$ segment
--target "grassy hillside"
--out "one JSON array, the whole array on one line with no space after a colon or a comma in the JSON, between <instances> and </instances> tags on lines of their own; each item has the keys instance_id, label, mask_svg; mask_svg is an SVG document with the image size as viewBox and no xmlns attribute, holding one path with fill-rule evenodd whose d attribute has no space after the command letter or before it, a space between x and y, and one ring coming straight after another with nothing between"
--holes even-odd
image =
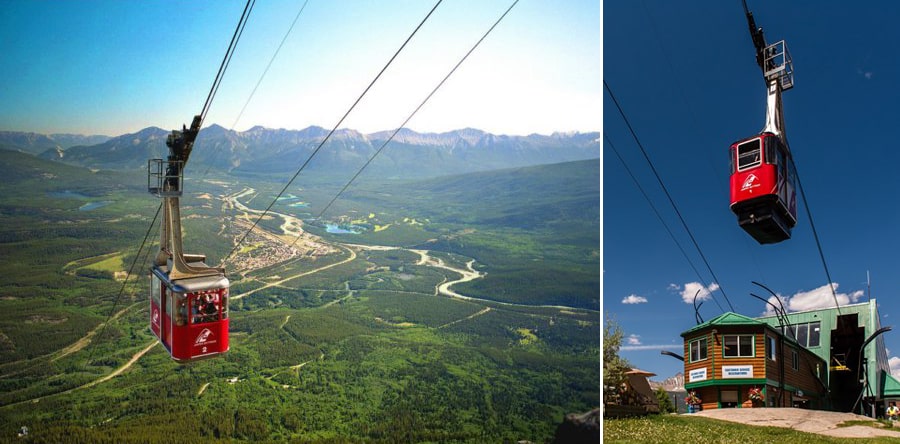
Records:
<instances>
[{"instance_id":1,"label":"grassy hillside","mask_svg":"<svg viewBox=\"0 0 900 444\"><path fill-rule=\"evenodd\" d=\"M454 253L473 258L487 273L487 277L464 284L459 288L464 294L499 301L536 305L547 304L599 309L600 210L599 175L599 159L463 175L399 185L383 185L377 188L363 185L346 194L324 218L332 220L362 218L364 226L390 226L382 231L368 230L352 237L354 242L380 244L411 245ZM309 227L311 231L327 235L321 228ZM347 239L339 236L330 236L334 239Z\"/></svg>"},{"instance_id":2,"label":"grassy hillside","mask_svg":"<svg viewBox=\"0 0 900 444\"><path fill-rule=\"evenodd\" d=\"M688 442L697 444L718 443L752 444L765 443L795 444L818 443L900 443L900 439L884 437L874 438L840 438L802 432L787 428L745 425L737 423L687 415L653 415L642 418L618 419L603 419L603 443L651 443L658 444L668 443L679 444Z\"/></svg>"},{"instance_id":3,"label":"grassy hillside","mask_svg":"<svg viewBox=\"0 0 900 444\"><path fill-rule=\"evenodd\" d=\"M302 256L243 273L231 272L231 351L226 356L188 365L176 365L148 331L146 256L140 255L138 271L112 310L123 283L112 278L116 270L131 264L159 201L143 192L144 177L120 176L43 161L18 153L0 152L13 170L23 172L5 185L17 191L0 197L0 397L0 441L13 439L20 426L28 426L32 442L483 442L548 441L565 413L589 410L599 402L599 315L586 310L530 307L570 299L577 308L598 297L594 252L599 249L590 208L591 190L569 199L563 186L550 186L554 174L590 175L591 164L554 166L523 173L545 175L543 187L554 192L539 200L547 217L522 222L527 212L514 203L483 205L460 189L471 183L457 178L398 187L391 198L370 191L340 204L341 211L371 228L360 235L331 235L335 252L322 256ZM256 191L241 203L264 208L281 184L245 177L215 176L191 181L182 203L188 250L207 253L215 263L232 247L228 226L236 211L223 211L223 196L252 186ZM488 277L453 287L458 291L494 300L521 301L521 306L439 297L438 286L458 278L472 260ZM333 187L324 178L314 194L296 190L310 208L277 205L275 210L300 214L322 208ZM404 248L392 250L349 248L338 243L357 243L361 241L427 249L445 268L420 263L420 254ZM534 188L516 171L481 176L482 186ZM561 286L552 270L572 273ZM273 218L262 225L273 231L281 224ZM85 203L110 202L84 211ZM516 276L532 278L523 285ZM398 191L408 190L411 201ZM512 193L509 199L528 196Z\"/></svg>"}]
</instances>

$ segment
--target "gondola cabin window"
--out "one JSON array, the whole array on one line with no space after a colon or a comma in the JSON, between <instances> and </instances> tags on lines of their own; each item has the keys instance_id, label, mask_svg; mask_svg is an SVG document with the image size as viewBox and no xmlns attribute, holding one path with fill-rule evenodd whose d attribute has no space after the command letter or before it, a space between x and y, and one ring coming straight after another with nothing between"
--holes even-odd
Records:
<instances>
[{"instance_id":1,"label":"gondola cabin window","mask_svg":"<svg viewBox=\"0 0 900 444\"><path fill-rule=\"evenodd\" d=\"M761 165L761 154L760 139L756 138L740 144L737 148L738 162L738 171L742 171Z\"/></svg>"},{"instance_id":2,"label":"gondola cabin window","mask_svg":"<svg viewBox=\"0 0 900 444\"><path fill-rule=\"evenodd\" d=\"M754 357L754 335L724 335L723 338L724 357Z\"/></svg>"},{"instance_id":3,"label":"gondola cabin window","mask_svg":"<svg viewBox=\"0 0 900 444\"><path fill-rule=\"evenodd\" d=\"M217 355L229 351L228 286L228 279L221 275L205 276L170 281L167 267L153 266L151 270L151 329L165 347L175 361L183 363Z\"/></svg>"},{"instance_id":4,"label":"gondola cabin window","mask_svg":"<svg viewBox=\"0 0 900 444\"><path fill-rule=\"evenodd\" d=\"M213 322L220 320L219 316L221 304L218 291L213 290L190 294L191 304L192 324L199 324Z\"/></svg>"}]
</instances>

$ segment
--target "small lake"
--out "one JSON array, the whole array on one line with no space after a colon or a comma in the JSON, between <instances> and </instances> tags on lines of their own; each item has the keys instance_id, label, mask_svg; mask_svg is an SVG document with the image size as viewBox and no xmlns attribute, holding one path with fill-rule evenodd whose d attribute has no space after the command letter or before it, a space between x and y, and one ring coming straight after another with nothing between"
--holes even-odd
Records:
<instances>
[{"instance_id":1,"label":"small lake","mask_svg":"<svg viewBox=\"0 0 900 444\"><path fill-rule=\"evenodd\" d=\"M68 190L49 192L46 193L48 197L66 199L89 200L94 198L85 194ZM91 211L111 204L114 201L97 201L93 202L88 202L82 205L78 209L78 211Z\"/></svg>"},{"instance_id":2,"label":"small lake","mask_svg":"<svg viewBox=\"0 0 900 444\"><path fill-rule=\"evenodd\" d=\"M326 224L326 232L334 234L359 234L363 232L363 228L355 225L350 225L340 226L336 224Z\"/></svg>"}]
</instances>

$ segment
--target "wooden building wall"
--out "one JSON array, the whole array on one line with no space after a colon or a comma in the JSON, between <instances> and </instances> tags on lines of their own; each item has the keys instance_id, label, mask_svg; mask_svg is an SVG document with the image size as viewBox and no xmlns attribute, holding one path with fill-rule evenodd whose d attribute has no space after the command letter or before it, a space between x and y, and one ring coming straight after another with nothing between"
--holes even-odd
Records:
<instances>
[{"instance_id":1,"label":"wooden building wall","mask_svg":"<svg viewBox=\"0 0 900 444\"><path fill-rule=\"evenodd\" d=\"M821 408L826 392L822 385L816 381L816 364L822 376L828 371L827 364L810 351L787 339L782 340L779 334L761 326L748 326L719 326L714 339L710 328L685 337L684 345L685 367L685 384L690 385L690 371L706 367L707 371L707 381L715 380L716 384L687 390L694 390L703 401L703 409L718 408L718 397L721 389L725 387L739 387L741 401L746 401L746 391L750 386L738 379L732 380L723 378L722 366L730 366L753 365L752 379L763 379L777 384L767 386L765 396L767 406L771 397L779 392L775 388L781 385L776 383L782 380L781 365L784 365L783 381L785 385L781 406L790 407L792 403L792 390L801 389L807 397L811 398L810 407ZM724 345L723 335L754 335L754 357L724 357L723 351ZM708 339L707 359L696 362L690 362L690 342L704 337ZM766 341L767 335L775 339L776 353L776 360L768 359L766 352ZM798 351L799 367L796 371L792 366L792 350Z\"/></svg>"}]
</instances>

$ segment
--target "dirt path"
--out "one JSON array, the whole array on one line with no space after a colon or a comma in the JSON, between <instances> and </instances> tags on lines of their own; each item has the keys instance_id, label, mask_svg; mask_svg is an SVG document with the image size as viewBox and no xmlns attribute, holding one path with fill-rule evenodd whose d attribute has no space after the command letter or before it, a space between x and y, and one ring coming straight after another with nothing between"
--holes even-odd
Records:
<instances>
[{"instance_id":1,"label":"dirt path","mask_svg":"<svg viewBox=\"0 0 900 444\"><path fill-rule=\"evenodd\" d=\"M736 409L720 409L706 410L689 416L706 417L751 425L780 427L793 429L799 431L843 438L862 438L884 436L900 438L900 431L860 425L847 427L838 427L838 424L848 421L875 421L870 418L850 413L846 413L792 408L740 408Z\"/></svg>"},{"instance_id":2,"label":"dirt path","mask_svg":"<svg viewBox=\"0 0 900 444\"><path fill-rule=\"evenodd\" d=\"M489 306L483 309L466 317L448 323L437 327L439 329L447 327L464 321L469 320L487 313L492 310Z\"/></svg>"},{"instance_id":3,"label":"dirt path","mask_svg":"<svg viewBox=\"0 0 900 444\"><path fill-rule=\"evenodd\" d=\"M101 323L90 331L83 337L72 344L66 347L59 352L60 354L52 358L49 362L53 362L81 350L90 344L92 337L103 328L106 323ZM142 304L139 302L124 308L112 316L111 321L113 321L117 319L128 310L133 307L140 304Z\"/></svg>"},{"instance_id":4,"label":"dirt path","mask_svg":"<svg viewBox=\"0 0 900 444\"><path fill-rule=\"evenodd\" d=\"M99 332L106 323L102 322L73 343L61 349L50 353L25 360L15 361L3 364L0 368L5 367L28 360L28 364L21 369L13 372L4 373L0 375L0 379L11 377L23 373L43 364L42 359L51 358L47 362L51 363L81 350L91 343L91 338ZM133 307L142 304L139 302L124 308L112 316L110 321L116 320L127 311Z\"/></svg>"},{"instance_id":5,"label":"dirt path","mask_svg":"<svg viewBox=\"0 0 900 444\"><path fill-rule=\"evenodd\" d=\"M16 402L9 404L0 407L8 407L30 402L38 402L43 399L51 397L70 393L79 390L89 388L107 381L121 374L129 368L158 343L155 339L148 346L134 354L129 361L108 375L80 386L69 389L63 391Z\"/></svg>"},{"instance_id":6,"label":"dirt path","mask_svg":"<svg viewBox=\"0 0 900 444\"><path fill-rule=\"evenodd\" d=\"M154 339L149 345L140 351L134 354L128 362L111 373L103 377L85 385L72 389L72 391L83 388L88 388L99 384L109 380L119 375L129 368L139 359L151 349L159 343Z\"/></svg>"},{"instance_id":7,"label":"dirt path","mask_svg":"<svg viewBox=\"0 0 900 444\"><path fill-rule=\"evenodd\" d=\"M197 394L198 397L205 391L210 384L211 383L207 382L200 388Z\"/></svg>"},{"instance_id":8,"label":"dirt path","mask_svg":"<svg viewBox=\"0 0 900 444\"><path fill-rule=\"evenodd\" d=\"M296 365L290 367L290 369L294 370L298 370L300 369L309 363L313 361L311 359L310 361L306 361ZM325 357L324 352L320 352L320 356L316 360L321 360Z\"/></svg>"}]
</instances>

